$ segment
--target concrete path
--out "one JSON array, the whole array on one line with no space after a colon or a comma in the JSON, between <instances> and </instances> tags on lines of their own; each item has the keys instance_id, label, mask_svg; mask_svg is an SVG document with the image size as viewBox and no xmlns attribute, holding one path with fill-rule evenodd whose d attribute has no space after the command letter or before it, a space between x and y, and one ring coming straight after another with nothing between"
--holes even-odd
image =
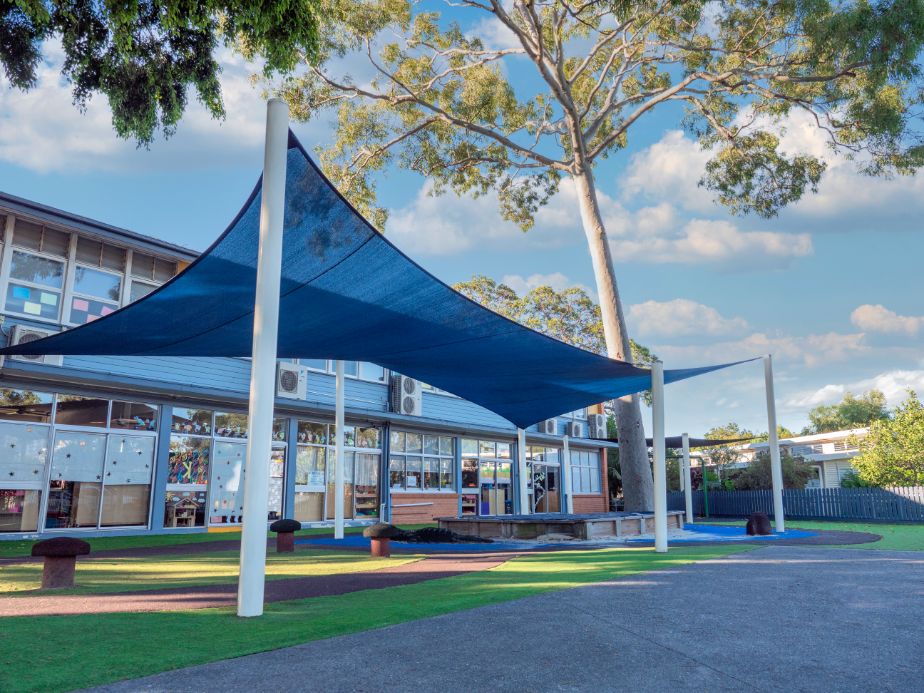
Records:
<instances>
[{"instance_id":1,"label":"concrete path","mask_svg":"<svg viewBox=\"0 0 924 693\"><path fill-rule=\"evenodd\" d=\"M721 559L439 617L172 672L111 686L106 691L320 691L409 692L536 691L743 691L924 691L921 645L924 620L924 554L773 546Z\"/></svg>"}]
</instances>

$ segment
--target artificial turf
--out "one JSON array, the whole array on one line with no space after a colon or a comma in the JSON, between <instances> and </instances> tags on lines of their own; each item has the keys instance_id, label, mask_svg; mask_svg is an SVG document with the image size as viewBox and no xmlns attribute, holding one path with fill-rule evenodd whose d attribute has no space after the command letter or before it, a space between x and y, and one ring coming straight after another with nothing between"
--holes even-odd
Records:
<instances>
[{"instance_id":1,"label":"artificial turf","mask_svg":"<svg viewBox=\"0 0 924 693\"><path fill-rule=\"evenodd\" d=\"M924 524L899 524L792 520L786 519L786 529L826 530L839 531L866 532L880 535L882 538L876 542L838 546L834 545L822 545L826 547L875 550L924 551ZM704 520L700 518L696 522L706 522L729 525L743 525L746 521L719 519Z\"/></svg>"},{"instance_id":2,"label":"artificial turf","mask_svg":"<svg viewBox=\"0 0 924 693\"><path fill-rule=\"evenodd\" d=\"M493 569L415 584L269 604L261 618L239 619L230 608L189 611L2 618L0 624L0 692L24 691L71 690L254 653L512 600L519 598L746 551L754 546L679 547L661 555L648 548L537 553L515 559Z\"/></svg>"},{"instance_id":3,"label":"artificial turf","mask_svg":"<svg viewBox=\"0 0 924 693\"><path fill-rule=\"evenodd\" d=\"M200 585L228 584L237 582L239 571L239 551L217 551L191 554L139 556L107 559L79 560L77 564L76 581L78 587L68 590L58 590L55 594L95 594L190 587ZM266 572L267 580L361 572L399 565L417 560L420 556L404 555L388 559L372 558L366 554L354 552L338 553L320 550L301 550L288 554L271 553L267 555ZM0 596L29 596L31 591L40 588L42 569L40 562L7 565L0 568Z\"/></svg>"}]
</instances>

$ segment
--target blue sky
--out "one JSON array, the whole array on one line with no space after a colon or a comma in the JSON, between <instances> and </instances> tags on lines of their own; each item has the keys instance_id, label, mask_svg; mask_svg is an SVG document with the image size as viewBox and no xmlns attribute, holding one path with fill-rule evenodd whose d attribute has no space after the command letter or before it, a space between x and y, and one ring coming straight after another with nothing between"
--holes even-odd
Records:
<instances>
[{"instance_id":1,"label":"blue sky","mask_svg":"<svg viewBox=\"0 0 924 693\"><path fill-rule=\"evenodd\" d=\"M844 391L881 387L894 405L908 386L924 393L924 282L920 268L923 253L924 183L920 176L887 181L867 179L855 173L851 164L827 152L818 133L797 117L789 122L783 145L790 151L810 151L826 157L829 168L819 190L773 220L730 216L696 185L708 156L678 129L677 113L665 109L634 130L629 147L598 168L598 187L616 262L616 270L633 337L658 352L668 368L700 365L773 353L776 363L779 422L797 430L804 425L810 407L839 400ZM72 107L69 91L57 74L58 55L52 47L36 90L24 95L0 83L0 190L202 250L233 217L260 175L264 102L248 78L253 68L229 53L224 56L223 82L228 119L214 122L194 100L175 137L141 150L113 135L104 99L95 98L84 115ZM538 284L594 286L591 264L568 183L538 218L536 228L525 234L502 221L493 200L427 196L428 182L395 169L382 178L379 198L391 212L387 236L439 277L451 283L482 273L522 290ZM752 363L667 388L668 433L698 433L733 419L752 429L766 429L761 366ZM331 140L330 117L292 127L309 149Z\"/></svg>"}]
</instances>

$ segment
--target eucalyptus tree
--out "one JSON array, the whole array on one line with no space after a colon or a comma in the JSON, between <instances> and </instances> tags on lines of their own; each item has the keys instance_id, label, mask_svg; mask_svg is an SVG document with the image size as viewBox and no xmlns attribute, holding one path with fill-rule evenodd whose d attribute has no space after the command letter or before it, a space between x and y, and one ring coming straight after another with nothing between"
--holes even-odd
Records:
<instances>
[{"instance_id":1,"label":"eucalyptus tree","mask_svg":"<svg viewBox=\"0 0 924 693\"><path fill-rule=\"evenodd\" d=\"M238 46L248 57L261 57L267 74L293 70L301 58L314 56L317 46L316 0L278 0L256 3L245 0L145 0L137 3L114 0L0 0L0 70L11 86L27 92L36 86L38 66L48 56L50 42L59 41L64 57L61 67L62 77L72 85L75 104L82 109L93 95L100 94L108 98L116 134L148 145L159 130L171 135L182 117L191 89L214 117L224 117L217 52L223 44Z\"/></svg>"},{"instance_id":2,"label":"eucalyptus tree","mask_svg":"<svg viewBox=\"0 0 924 693\"><path fill-rule=\"evenodd\" d=\"M417 4L400 0L321 0L321 53L318 60L307 60L302 73L278 86L296 117L307 119L330 109L336 112L337 136L321 153L324 168L341 190L381 228L387 215L376 204L376 175L394 165L418 172L432 181L433 193L496 194L502 217L529 230L539 208L555 195L564 179L570 181L593 264L609 357L631 359L631 349L594 173L601 161L624 153L631 133L662 111L682 124L712 154L700 183L731 211L769 216L815 189L826 168L823 160L806 153L787 154L780 146L780 130L789 113L806 112L831 146L871 175L907 174L920 167L923 157L915 112L921 101L919 54L924 36L924 8L920 1L746 0L723 3L698 0L450 0ZM616 404L627 509L651 508L652 486L638 397L625 397ZM364 66L359 74L345 70L359 59Z\"/></svg>"}]
</instances>

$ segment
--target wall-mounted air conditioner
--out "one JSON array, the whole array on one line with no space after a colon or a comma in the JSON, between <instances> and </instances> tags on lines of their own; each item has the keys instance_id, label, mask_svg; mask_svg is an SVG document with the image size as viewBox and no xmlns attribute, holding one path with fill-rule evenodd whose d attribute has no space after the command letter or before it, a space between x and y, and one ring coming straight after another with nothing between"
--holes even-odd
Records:
<instances>
[{"instance_id":1,"label":"wall-mounted air conditioner","mask_svg":"<svg viewBox=\"0 0 924 693\"><path fill-rule=\"evenodd\" d=\"M570 437L582 437L582 428L580 423L576 422L567 422L565 426L565 434Z\"/></svg>"},{"instance_id":2,"label":"wall-mounted air conditioner","mask_svg":"<svg viewBox=\"0 0 924 693\"><path fill-rule=\"evenodd\" d=\"M398 374L392 374L391 381L391 408L393 412L413 416L420 416L422 412L422 390L420 382L412 378Z\"/></svg>"},{"instance_id":3,"label":"wall-mounted air conditioner","mask_svg":"<svg viewBox=\"0 0 924 693\"><path fill-rule=\"evenodd\" d=\"M10 342L10 346L32 342L52 335L57 333L53 331L29 327L17 324L13 326ZM31 363L37 363L49 365L60 366L63 364L63 356L59 355L11 355L9 358L13 360Z\"/></svg>"},{"instance_id":4,"label":"wall-mounted air conditioner","mask_svg":"<svg viewBox=\"0 0 924 693\"><path fill-rule=\"evenodd\" d=\"M602 414L590 414L588 417L588 426L589 432L588 437L601 439L607 437L606 415Z\"/></svg>"},{"instance_id":5,"label":"wall-mounted air conditioner","mask_svg":"<svg viewBox=\"0 0 924 693\"><path fill-rule=\"evenodd\" d=\"M279 363L277 369L276 396L282 398L304 400L307 398L307 367L289 363Z\"/></svg>"},{"instance_id":6,"label":"wall-mounted air conditioner","mask_svg":"<svg viewBox=\"0 0 924 693\"><path fill-rule=\"evenodd\" d=\"M539 431L544 434L551 435L557 435L557 420L553 418L540 422L539 427Z\"/></svg>"}]
</instances>

